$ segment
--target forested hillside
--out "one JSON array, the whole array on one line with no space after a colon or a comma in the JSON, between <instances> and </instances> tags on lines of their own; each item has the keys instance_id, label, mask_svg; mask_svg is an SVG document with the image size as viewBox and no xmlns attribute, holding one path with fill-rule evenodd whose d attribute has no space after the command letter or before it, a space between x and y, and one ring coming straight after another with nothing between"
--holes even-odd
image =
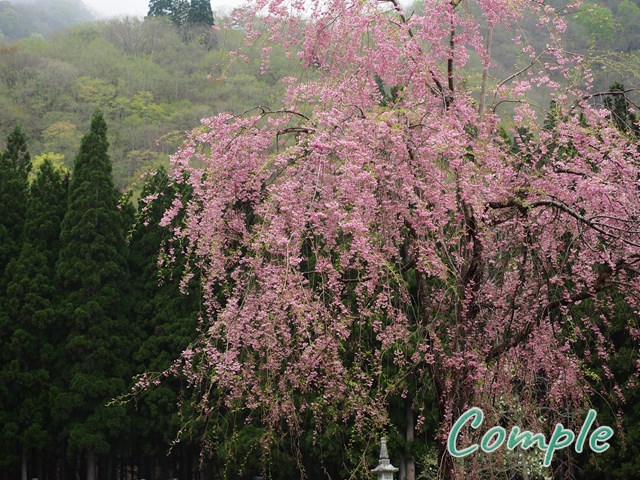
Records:
<instances>
[{"instance_id":1,"label":"forested hillside","mask_svg":"<svg viewBox=\"0 0 640 480\"><path fill-rule=\"evenodd\" d=\"M224 111L240 112L257 105L277 106L283 87L280 80L284 75L298 75L297 65L275 50L272 55L274 60L265 74L260 74L261 51L249 51L247 61L234 61L231 52L239 47L243 38L242 30L226 28L210 33L199 28L177 27L166 17L141 19L127 18L83 25L53 34L49 38L33 37L0 46L0 131L8 132L15 125L21 125L28 137L35 157L45 154L60 159L70 168L82 135L96 106L102 109L110 126L110 140L116 186L121 189L128 188L144 170L167 161L183 138L183 132L197 125L200 119Z\"/></svg>"},{"instance_id":2,"label":"forested hillside","mask_svg":"<svg viewBox=\"0 0 640 480\"><path fill-rule=\"evenodd\" d=\"M268 44L247 45L244 23L216 17L214 30L196 24L192 13L160 8L146 19L124 18L60 28L89 19L90 15L76 0L52 0L39 4L0 2L0 346L0 479L93 480L132 479L253 479L266 473L276 480L297 479L302 468L312 480L365 475L375 463L375 448L353 421L321 426L311 409L301 416L299 437L277 436L267 423L252 423L251 408L227 408L228 397L216 400L207 376L198 383L181 372L198 371L189 354L206 308L225 301L231 287L203 295L199 281L216 258L187 266L188 241L182 235L192 198L206 206L208 200L186 172L168 172L169 158L183 147L187 131L196 128L208 142L219 133L200 125L200 120L226 111L238 115L257 106L264 117L281 106L287 77L313 79L323 67L318 57L303 59ZM640 4L637 0L609 1L585 5L566 21L565 48L580 53L593 68L596 95L589 101L604 107L609 136L633 144L639 136L636 86L640 77ZM568 164L588 142L575 146L555 129L563 120L544 83L533 87L530 96L539 114L535 121L549 141L539 148L531 131L504 115L498 140L474 147L479 129L459 124L458 138L473 139L459 147L466 162L493 148L504 153L496 165L513 160L515 177L530 167L538 177L556 152ZM437 401L433 390L416 388L421 379L414 371L394 385L404 393L388 401L392 427L386 432L392 452L416 478L436 478ZM595 393L589 401L602 412L601 420L622 426L627 437L604 455L562 457L575 479L635 479L640 468L638 387L629 382L629 402L612 407ZM257 247L239 233L260 224L251 202L268 188L239 193L246 171L230 170L236 159L230 155L204 184L224 178L219 209L230 215L220 222L228 237L212 235L198 246L205 252L217 248L233 262L252 249L266 251L287 236L274 234ZM491 64L484 79L480 57L472 56L460 86L478 104L483 90L491 92L515 71L526 71L532 60L510 40L514 31L497 27L492 33ZM637 344L625 332L635 316L620 294L606 337L617 350L604 370L596 353L582 365L596 384L612 389L634 377L631 359ZM372 116L392 139L405 120L383 124L402 100L403 85L386 84L376 72ZM303 247L303 284L316 288L324 281L316 263L328 244L341 255L358 232L354 231L318 248L311 235ZM260 144L269 155L275 146L284 149L314 131L314 124L294 125L314 108L311 100L290 123L273 123L277 139ZM334 288L352 299L369 294L355 284L365 276L359 265L344 267L331 258L326 269L335 268ZM412 295L422 291L414 261L398 269L386 262L394 282L406 282ZM546 48L533 15L515 26L539 52ZM312 150L302 139L299 152L265 179L268 187ZM605 307L588 298L568 308L577 319ZM375 334L358 332L337 349L336 357L357 343L376 344ZM549 479L548 471L541 468L512 469L510 478ZM267 300L300 317L311 316L294 302L284 305L288 291ZM365 121L364 112L348 104L343 123ZM360 182L343 185L345 202L357 201ZM528 208L518 198L510 205L515 219L524 218ZM283 190L280 195L290 202L276 214L292 212L299 200ZM458 256L458 239L462 221L454 225L451 259ZM327 136L313 146L319 150L339 137L327 126ZM189 224L193 231L202 232L210 219L202 217ZM292 400L301 404L317 395L310 390ZM251 152L252 142L245 139L236 156ZM370 361L366 353L347 358L353 364ZM165 374L183 351L187 352L171 376ZM208 154L212 146L201 141L194 153ZM520 259L496 256L506 269ZM390 294L368 309L398 301ZM394 375L393 354L381 375ZM265 263L290 256L269 251ZM290 191L311 185L317 169L307 182L294 183ZM143 371L142 390L128 396ZM234 119L216 124L223 136ZM578 348L589 350L593 339L585 336ZM232 285L235 280L228 271L216 274ZM424 4L416 1L407 11L423 12ZM436 274L422 287L439 288ZM255 168L261 173L272 166L266 159ZM572 324L561 333L576 340ZM255 331L255 346L269 335ZM586 118L577 118L576 128L588 127ZM247 359L254 355L253 344L244 347ZM365 146L373 129L360 132ZM444 154L450 146L443 143L434 158ZM630 146L619 158L631 157L635 151ZM362 178L372 170L364 159ZM381 227L373 244L388 233ZM591 172L585 171L568 173L583 178ZM238 138L255 126L239 128ZM357 209L349 203L344 219ZM256 318L265 304L255 302ZM348 138L334 150L350 147ZM385 164L380 176L394 170ZM422 402L418 412L410 401ZM524 186L516 194L529 194Z\"/></svg>"},{"instance_id":3,"label":"forested hillside","mask_svg":"<svg viewBox=\"0 0 640 480\"><path fill-rule=\"evenodd\" d=\"M81 0L2 0L0 4L0 41L14 41L34 34L39 35L47 35L57 30L70 26L90 21L95 19L94 15L90 12Z\"/></svg>"}]
</instances>

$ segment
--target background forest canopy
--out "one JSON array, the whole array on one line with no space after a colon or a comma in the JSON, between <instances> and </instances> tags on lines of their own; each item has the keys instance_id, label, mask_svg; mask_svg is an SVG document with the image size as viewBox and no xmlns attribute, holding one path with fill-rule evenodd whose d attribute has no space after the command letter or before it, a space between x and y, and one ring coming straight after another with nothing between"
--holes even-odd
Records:
<instances>
[{"instance_id":1,"label":"background forest canopy","mask_svg":"<svg viewBox=\"0 0 640 480\"><path fill-rule=\"evenodd\" d=\"M331 111L309 121L326 92L304 97L336 67L322 49L304 57L295 54L296 47L309 53L312 38L297 31L287 49L269 41L273 26L268 18L214 15L212 31L208 2L152 0L149 17L86 22L92 15L76 0L51 0L42 3L0 1L0 196L4 215L0 215L0 333L2 341L0 407L0 479L134 478L295 478L302 471L312 479L369 475L383 423L402 479L452 477L438 440L460 403L447 410L437 396L451 384L426 385L434 363L406 369L406 358L431 358L424 331L415 329L396 352L385 350L405 330L387 331L391 311L401 305L411 326L417 309L432 301L434 318L450 315L441 305L456 305L461 316L488 306L448 300L482 291L482 267L464 268L464 261L520 233L532 209L559 205L527 200L535 189L521 186L510 202L494 202L495 224L515 222L477 251L466 247L461 240L477 241L478 235L462 195L438 192L432 196L463 205L440 230L450 236L431 250L447 249L448 259L421 267L441 271L427 279L416 266L431 253L413 259L415 234L414 216L398 228L398 258L384 262L382 275L364 258L342 256L364 246L357 241L355 196L365 202L386 192L383 179L399 165L385 164L399 137L407 117L425 106L421 101L403 111L411 89L389 81L404 72L370 71L360 81L375 102L364 109L347 102L343 123L389 118L342 141ZM589 397L603 423L619 427L611 451L599 456L560 454L552 470L541 469L536 451L519 462L507 455L487 465L473 459L463 465L488 476L496 471L508 478L600 478L635 479L640 468L640 391L634 383L637 317L630 294L596 295L615 274L622 285L638 281L633 260L598 260L593 273L574 265L570 230L560 235L568 250L545 264L535 224L519 244L486 262L496 285L525 285L528 274L558 270L539 285L508 292L527 306L535 288L548 289L550 301L576 322L552 331L578 352L583 374L594 388L575 391ZM441 76L442 101L426 113L442 110L453 131L471 142L455 151L469 165L496 147L518 173L533 170L532 183L540 179L553 158L580 162L590 147L562 136L600 121L612 128L597 131L596 141L611 141L610 154L637 173L640 3L626 0L584 4L569 16L561 44L594 73L591 106L604 107L605 117L576 116L554 101L550 79L524 86L517 101L487 105L487 118L498 112L499 138L484 139L482 125L459 126L447 116L454 97L446 95L446 56L432 66ZM527 72L533 59L511 40L516 30L536 52L547 51L537 15L529 13L507 28L496 25L491 34L491 64L484 70L481 56L472 52L466 66L456 72L456 91L468 93L470 111L476 111L483 91L494 92L515 72ZM317 161L341 197L308 217L320 227L300 241L300 256L283 269L278 241L295 238L295 205L311 209L323 192L307 190L321 175L306 170L299 160ZM282 330L270 323L278 309L297 319L312 318L310 335L299 343L308 363L290 363L304 373L295 396L288 364L261 341L269 336L299 340L297 326ZM249 320L238 339L245 364L238 368L228 350L214 363L219 344L206 342L223 332L233 338L236 294L245 286L248 300L239 309L265 304L261 331ZM381 155L380 188L358 195L374 168L364 162L362 171L341 171L360 151L342 159L342 148L353 140L373 149L384 135L391 140L370 155ZM301 280L276 298L258 296L282 287L277 277L260 277L235 263L242 252L253 252L256 237L263 247L252 261ZM357 326L337 344L318 342L331 328L313 322L339 318L333 300L343 301L344 318L361 309L370 324ZM442 366L465 378L467 390L491 388L468 364L462 367L454 345L444 345ZM168 371L176 378L144 377L140 384L159 383L127 405L107 403L130 390L136 373ZM557 394L542 375L533 381L523 374L522 394L543 402ZM616 238L607 229L596 247L578 253L597 256L619 241L631 250L637 247L628 228ZM390 389L374 398L389 407L382 413L365 407L358 418L348 417L368 388ZM509 409L509 420L543 422L514 407L517 399L494 396L493 415ZM312 86L298 91L301 110L286 120L275 119L299 81ZM224 321L194 342L200 313L216 311ZM599 170L590 164L577 173L564 165L552 173L586 178L581 188L596 190L603 185L586 181ZM445 185L454 177L443 144L432 166ZM333 211L344 214L337 241L320 231ZM336 389L317 372L324 368L354 374ZM456 2L465 17L478 22L486 2ZM628 402L609 405L597 392L622 388ZM201 213L217 201L226 206L220 229L207 237L220 212ZM423 1L407 6L399 24L425 13ZM539 115L528 123L517 116L519 104L529 104ZM557 80L567 89L591 80L582 74ZM396 234L380 227L371 243L376 248ZM585 296L568 307L565 292L584 287ZM622 178L630 193L617 198L630 202L635 192L632 178ZM593 315L595 328L586 333L575 326ZM583 220L583 210L571 210L566 226ZM566 211L559 209L540 224L554 224ZM314 317L317 298L331 306ZM603 366L602 344L615 347ZM491 362L510 349L490 348ZM377 211L383 214L397 195L391 194ZM559 410L562 421L573 421L572 411ZM374 379L368 365L380 365L380 377ZM245 392L248 377L256 381L254 392ZM255 166L250 153L270 161ZM439 303L424 292L443 292ZM215 142L231 137L227 151ZM549 325L561 318L549 308ZM321 364L328 356L345 364ZM245 379L233 376L248 364ZM323 424L322 414L341 421ZM199 464L201 449L211 456ZM557 365L543 365L550 376ZM298 418L292 405L305 408ZM422 197L408 203L415 210ZM256 187L246 177L264 182ZM390 277L386 287L375 282Z\"/></svg>"},{"instance_id":2,"label":"background forest canopy","mask_svg":"<svg viewBox=\"0 0 640 480\"><path fill-rule=\"evenodd\" d=\"M24 128L35 156L50 155L70 166L79 146L81 132L86 131L91 114L96 106L103 110L109 123L115 183L122 190L136 183L141 173L168 162L168 156L176 150L187 130L198 125L199 119L226 111L241 113L257 105L279 108L284 89L280 79L305 75L296 58L287 59L281 49L274 48L267 70L261 73L263 50L258 46L243 50L245 61L237 61L233 54L243 43L242 25L221 17L215 19L219 29L204 41L202 27L190 30L183 25L189 9L162 7L163 2L151 2L168 15L143 19L127 18L89 23L59 31L60 26L86 21L89 14L73 0L54 0L41 3L0 3L0 69L0 131L7 133L17 124ZM640 60L640 7L631 0L600 2L598 7L587 4L569 19L564 41L568 49L588 54L593 67L596 89L605 92L614 81L631 87L637 83ZM495 28L489 84L495 84L529 61L510 40L513 32ZM528 16L517 24L533 45L539 38L535 18ZM468 81L480 85L481 61L476 58L469 63ZM549 110L549 97L542 88L531 94L543 110ZM406 10L421 12L424 4L416 2ZM187 2L164 2L168 5ZM50 24L42 24L45 17Z\"/></svg>"}]
</instances>

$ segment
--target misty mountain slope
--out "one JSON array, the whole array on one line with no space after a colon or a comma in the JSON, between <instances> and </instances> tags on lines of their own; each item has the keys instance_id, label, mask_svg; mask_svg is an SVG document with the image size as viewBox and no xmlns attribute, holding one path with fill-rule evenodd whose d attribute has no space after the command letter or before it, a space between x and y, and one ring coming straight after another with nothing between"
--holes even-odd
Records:
<instances>
[{"instance_id":1,"label":"misty mountain slope","mask_svg":"<svg viewBox=\"0 0 640 480\"><path fill-rule=\"evenodd\" d=\"M3 0L0 4L0 41L13 41L34 34L46 35L56 30L69 26L78 24L96 19L95 17L81 0L13 0L9 1Z\"/></svg>"}]
</instances>

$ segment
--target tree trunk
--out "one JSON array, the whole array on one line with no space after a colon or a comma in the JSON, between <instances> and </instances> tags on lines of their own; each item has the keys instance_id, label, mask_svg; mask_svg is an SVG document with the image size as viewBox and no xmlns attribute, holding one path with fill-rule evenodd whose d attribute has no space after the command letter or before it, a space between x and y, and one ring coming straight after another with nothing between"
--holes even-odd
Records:
<instances>
[{"instance_id":1,"label":"tree trunk","mask_svg":"<svg viewBox=\"0 0 640 480\"><path fill-rule=\"evenodd\" d=\"M110 480L114 478L111 476L110 467L110 463L109 459L111 455L101 455L98 461L98 469L97 476L99 480Z\"/></svg>"},{"instance_id":2,"label":"tree trunk","mask_svg":"<svg viewBox=\"0 0 640 480\"><path fill-rule=\"evenodd\" d=\"M86 460L87 462L86 467L87 465L87 474L86 479L89 480L96 480L96 461L95 454L91 452L89 452L88 451Z\"/></svg>"},{"instance_id":3,"label":"tree trunk","mask_svg":"<svg viewBox=\"0 0 640 480\"><path fill-rule=\"evenodd\" d=\"M28 480L28 453L26 447L23 447L22 452L21 478L23 480Z\"/></svg>"},{"instance_id":4,"label":"tree trunk","mask_svg":"<svg viewBox=\"0 0 640 480\"><path fill-rule=\"evenodd\" d=\"M44 465L44 451L41 447L36 450L36 454L35 469L37 477L40 480L44 480L44 474L45 470Z\"/></svg>"},{"instance_id":5,"label":"tree trunk","mask_svg":"<svg viewBox=\"0 0 640 480\"><path fill-rule=\"evenodd\" d=\"M111 453L108 455L107 468L107 478L109 479L113 479L117 478L116 476L116 472L114 459L114 455L115 454Z\"/></svg>"},{"instance_id":6,"label":"tree trunk","mask_svg":"<svg viewBox=\"0 0 640 480\"><path fill-rule=\"evenodd\" d=\"M67 466L66 447L61 450L62 454L58 457L58 461L60 466L58 473L61 474L55 478L58 479L66 479L67 477Z\"/></svg>"},{"instance_id":7,"label":"tree trunk","mask_svg":"<svg viewBox=\"0 0 640 480\"><path fill-rule=\"evenodd\" d=\"M406 461L406 480L415 480L415 459L412 452L412 446L415 434L415 427L414 412L409 397L405 398L406 429L406 440L409 451Z\"/></svg>"},{"instance_id":8,"label":"tree trunk","mask_svg":"<svg viewBox=\"0 0 640 480\"><path fill-rule=\"evenodd\" d=\"M156 476L156 467L157 463L155 454L151 454L149 457L149 476L148 480L155 480Z\"/></svg>"},{"instance_id":9,"label":"tree trunk","mask_svg":"<svg viewBox=\"0 0 640 480\"><path fill-rule=\"evenodd\" d=\"M189 444L185 442L181 445L180 452L180 479L192 480L191 469L191 459L189 454L190 452Z\"/></svg>"}]
</instances>

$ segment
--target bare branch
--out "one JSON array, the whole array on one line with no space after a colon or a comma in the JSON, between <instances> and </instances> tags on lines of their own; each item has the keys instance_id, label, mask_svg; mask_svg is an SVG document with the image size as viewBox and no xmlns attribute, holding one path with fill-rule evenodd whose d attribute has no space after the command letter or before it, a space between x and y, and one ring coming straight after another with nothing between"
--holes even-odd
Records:
<instances>
[{"instance_id":1,"label":"bare branch","mask_svg":"<svg viewBox=\"0 0 640 480\"><path fill-rule=\"evenodd\" d=\"M576 101L575 103L579 103L581 101L587 100L595 97L608 96L612 96L625 95L628 93L636 91L640 91L640 85L637 85L630 88L623 90L616 90L603 92L599 92L591 94L585 95Z\"/></svg>"},{"instance_id":2,"label":"bare branch","mask_svg":"<svg viewBox=\"0 0 640 480\"><path fill-rule=\"evenodd\" d=\"M520 75L524 73L528 70L539 61L541 57L549 51L545 49L525 67L511 75L504 80L499 84L498 84L494 90L494 95L493 102L495 103L497 95L499 89L507 83ZM493 110L495 113L495 106Z\"/></svg>"},{"instance_id":3,"label":"bare branch","mask_svg":"<svg viewBox=\"0 0 640 480\"><path fill-rule=\"evenodd\" d=\"M494 105L492 109L492 113L496 113L497 107L504 103L509 103L524 104L529 105L542 111L546 111L545 109L538 105L532 102L523 100L509 100L505 99L500 101ZM495 98L494 96L494 100L495 102Z\"/></svg>"},{"instance_id":4,"label":"bare branch","mask_svg":"<svg viewBox=\"0 0 640 480\"><path fill-rule=\"evenodd\" d=\"M640 247L640 243L629 240L613 234L604 229L602 225L594 222L593 219L598 217L588 218L581 214L564 203L554 200L540 200L529 203L519 200L511 199L504 202L488 202L489 208L500 209L514 207L525 210L543 206L549 206L564 212L602 235L615 239L632 246Z\"/></svg>"},{"instance_id":5,"label":"bare branch","mask_svg":"<svg viewBox=\"0 0 640 480\"><path fill-rule=\"evenodd\" d=\"M486 48L488 60L484 66L483 71L481 84L480 101L478 112L479 118L481 122L483 117L486 99L486 95L488 76L488 72L491 54L492 41L493 35L493 26L490 26L488 32L487 40L485 49Z\"/></svg>"}]
</instances>

